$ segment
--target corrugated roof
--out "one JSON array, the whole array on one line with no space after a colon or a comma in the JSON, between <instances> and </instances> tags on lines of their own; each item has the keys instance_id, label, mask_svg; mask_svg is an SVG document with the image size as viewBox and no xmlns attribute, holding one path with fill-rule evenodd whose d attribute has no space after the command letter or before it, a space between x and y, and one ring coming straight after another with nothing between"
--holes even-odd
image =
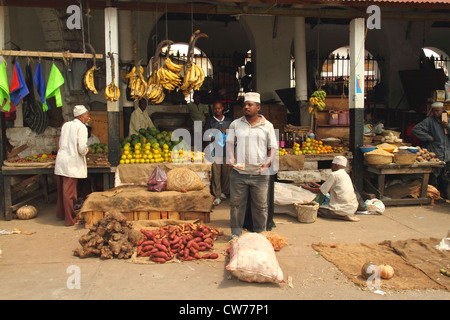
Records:
<instances>
[{"instance_id":1,"label":"corrugated roof","mask_svg":"<svg viewBox=\"0 0 450 320\"><path fill-rule=\"evenodd\" d=\"M383 4L395 4L402 5L402 4L406 5L410 4L425 5L449 5L450 7L450 0L320 0L315 2L330 3L343 3L366 4L374 4L378 3Z\"/></svg>"}]
</instances>

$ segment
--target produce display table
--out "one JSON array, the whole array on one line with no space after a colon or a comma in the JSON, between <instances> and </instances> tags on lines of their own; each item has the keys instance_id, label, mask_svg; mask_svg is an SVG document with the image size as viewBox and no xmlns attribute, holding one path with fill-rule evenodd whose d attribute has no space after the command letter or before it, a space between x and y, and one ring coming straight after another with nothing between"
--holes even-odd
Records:
<instances>
[{"instance_id":1,"label":"produce display table","mask_svg":"<svg viewBox=\"0 0 450 320\"><path fill-rule=\"evenodd\" d=\"M148 179L157 166L158 166L166 172L174 168L188 168L198 174L207 187L209 187L211 174L211 163L205 163L188 162L186 163L156 163L134 164L121 164L117 166L115 178L115 186L128 185L138 185L147 186Z\"/></svg>"},{"instance_id":2,"label":"produce display table","mask_svg":"<svg viewBox=\"0 0 450 320\"><path fill-rule=\"evenodd\" d=\"M376 195L378 199L382 200L385 205L397 205L420 204L427 204L431 203L431 199L427 197L427 191L430 172L432 174L433 168L445 166L443 162L431 162L419 163L417 162L411 165L401 165L393 163L384 165L371 165L365 162L364 164L366 171L377 175L377 187L375 188L366 180L368 187L373 190L365 190L369 192L373 191ZM386 175L409 175L411 174L422 175L422 181L420 194L419 198L389 199L384 198Z\"/></svg>"},{"instance_id":3,"label":"produce display table","mask_svg":"<svg viewBox=\"0 0 450 320\"><path fill-rule=\"evenodd\" d=\"M88 228L93 224L104 217L107 212L118 211L122 213L129 221L140 220L153 220L164 219L187 220L200 220L204 223L210 222L210 213L212 209L214 197L210 194L209 187L199 191L189 191L185 193L176 191L150 192L143 186L119 186L104 192L96 192L92 193L88 196L78 214L80 218L85 220L85 227Z\"/></svg>"},{"instance_id":4,"label":"produce display table","mask_svg":"<svg viewBox=\"0 0 450 320\"><path fill-rule=\"evenodd\" d=\"M48 175L54 175L54 165L47 166L33 167L31 163L29 166L23 166L19 167L11 166L2 166L1 170L4 187L4 220L12 220L12 212L16 210L18 205L23 204L32 199L26 199L15 205L12 204L11 189L11 176L36 175L42 175L41 183L43 188L37 192L33 197L33 199L39 196L44 196L45 201L48 201L48 196L49 192L48 187ZM115 167L101 167L97 166L93 167L88 167L88 174L95 173L103 174L104 191L110 189L110 175L115 172Z\"/></svg>"},{"instance_id":5,"label":"produce display table","mask_svg":"<svg viewBox=\"0 0 450 320\"><path fill-rule=\"evenodd\" d=\"M331 172L331 162L335 156L345 156L349 161L353 158L351 153L330 153L328 154L313 154L290 156L280 156L280 163L279 170L277 174L277 181L284 181L298 184L303 183L318 182L325 181ZM301 168L295 168L292 164L288 165L292 168L284 165L284 157L288 157L293 158L298 157L298 162L301 163Z\"/></svg>"},{"instance_id":6,"label":"produce display table","mask_svg":"<svg viewBox=\"0 0 450 320\"><path fill-rule=\"evenodd\" d=\"M172 219L179 220L192 220L199 219L204 223L209 221L214 199L209 190L211 171L211 163L204 163L189 162L185 163L156 163L134 164L120 164L117 168L115 174L115 188L104 192L95 192L89 195L82 207L79 214L81 218L85 220L87 227L104 217L105 213L112 210L118 210L131 221L138 220ZM199 175L205 185L204 189L199 191L189 191L185 193L176 191L151 192L147 190L147 183L151 175L158 166L167 173L174 168L187 168Z\"/></svg>"}]
</instances>

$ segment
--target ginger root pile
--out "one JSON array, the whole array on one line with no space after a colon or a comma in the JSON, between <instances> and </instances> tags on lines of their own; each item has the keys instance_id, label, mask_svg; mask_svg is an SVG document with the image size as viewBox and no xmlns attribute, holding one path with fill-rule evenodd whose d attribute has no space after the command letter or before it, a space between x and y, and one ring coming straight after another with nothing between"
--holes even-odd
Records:
<instances>
[{"instance_id":1,"label":"ginger root pile","mask_svg":"<svg viewBox=\"0 0 450 320\"><path fill-rule=\"evenodd\" d=\"M90 228L89 232L81 237L79 241L82 247L74 249L73 255L81 258L85 258L94 256L98 256L102 259L110 259L114 258L123 259L127 259L132 256L135 246L140 236L139 231L133 229L132 224L119 212L109 212L104 218L99 220Z\"/></svg>"}]
</instances>

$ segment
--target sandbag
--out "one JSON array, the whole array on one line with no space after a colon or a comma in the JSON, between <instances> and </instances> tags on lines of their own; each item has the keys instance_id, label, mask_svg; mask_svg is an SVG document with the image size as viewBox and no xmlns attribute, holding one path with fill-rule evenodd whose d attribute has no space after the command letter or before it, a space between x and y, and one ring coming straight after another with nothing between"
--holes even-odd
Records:
<instances>
[{"instance_id":1,"label":"sandbag","mask_svg":"<svg viewBox=\"0 0 450 320\"><path fill-rule=\"evenodd\" d=\"M230 249L230 261L226 268L228 270L239 279L243 281L263 283L267 282L272 283L279 283L284 282L284 277L275 254L274 249L270 241L263 235L256 233L245 233L236 240L232 245Z\"/></svg>"},{"instance_id":2,"label":"sandbag","mask_svg":"<svg viewBox=\"0 0 450 320\"><path fill-rule=\"evenodd\" d=\"M190 169L181 167L179 168L175 168L170 170L167 174L167 190L172 191L182 191L182 189L189 191L197 191L201 190L205 188L205 184L199 176L199 175Z\"/></svg>"}]
</instances>

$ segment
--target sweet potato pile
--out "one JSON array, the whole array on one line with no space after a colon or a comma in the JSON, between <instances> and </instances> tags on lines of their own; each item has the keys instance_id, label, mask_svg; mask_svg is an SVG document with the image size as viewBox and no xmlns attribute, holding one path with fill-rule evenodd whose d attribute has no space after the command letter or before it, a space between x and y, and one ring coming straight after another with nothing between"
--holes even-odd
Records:
<instances>
[{"instance_id":1,"label":"sweet potato pile","mask_svg":"<svg viewBox=\"0 0 450 320\"><path fill-rule=\"evenodd\" d=\"M137 257L146 257L155 262L164 263L176 257L181 260L188 261L199 259L214 259L218 258L218 253L203 253L211 250L217 237L224 234L223 232L215 228L206 225L189 223L175 226L171 225L165 226L158 229L151 230L141 229L140 231L144 236L137 243Z\"/></svg>"},{"instance_id":2,"label":"sweet potato pile","mask_svg":"<svg viewBox=\"0 0 450 320\"><path fill-rule=\"evenodd\" d=\"M74 249L73 255L81 258L85 258L93 256L98 256L102 259L110 259L114 258L125 259L131 258L134 251L134 247L139 239L140 235L138 230L133 229L131 222L127 222L126 217L119 212L110 212L102 219L93 224L88 233L82 236L79 241L82 247Z\"/></svg>"}]
</instances>

